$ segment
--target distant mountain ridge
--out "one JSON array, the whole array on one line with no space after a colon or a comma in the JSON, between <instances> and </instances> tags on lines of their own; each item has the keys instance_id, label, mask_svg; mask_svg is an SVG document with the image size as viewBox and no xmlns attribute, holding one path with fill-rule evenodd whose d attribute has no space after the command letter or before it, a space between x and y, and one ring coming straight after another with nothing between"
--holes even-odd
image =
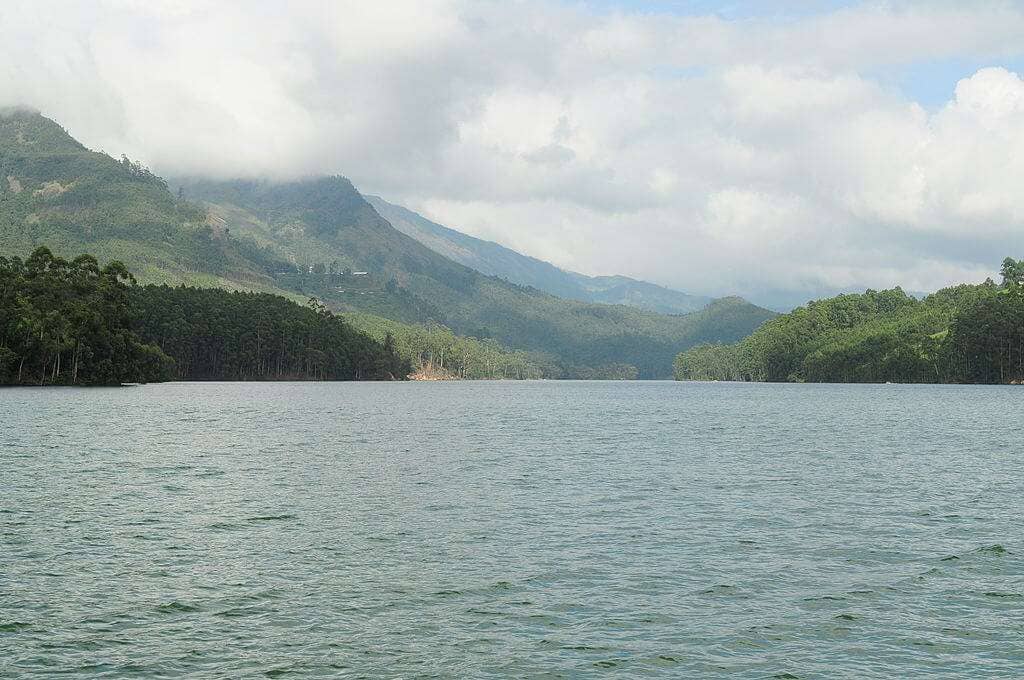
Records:
<instances>
[{"instance_id":1,"label":"distant mountain ridge","mask_svg":"<svg viewBox=\"0 0 1024 680\"><path fill-rule=\"evenodd\" d=\"M523 254L494 242L476 238L432 221L407 208L389 202L376 195L364 195L367 201L396 228L439 254L485 274L499 277L520 285L529 286L560 297L593 303L620 304L666 314L683 314L701 310L713 300L709 297L692 295L647 282L624 276L591 276L564 270L548 262Z\"/></svg>"}]
</instances>

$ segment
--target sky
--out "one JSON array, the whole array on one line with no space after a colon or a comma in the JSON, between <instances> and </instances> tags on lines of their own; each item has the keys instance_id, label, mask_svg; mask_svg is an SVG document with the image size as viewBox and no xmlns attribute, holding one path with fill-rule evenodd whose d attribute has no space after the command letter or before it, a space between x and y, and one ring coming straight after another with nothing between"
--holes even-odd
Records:
<instances>
[{"instance_id":1,"label":"sky","mask_svg":"<svg viewBox=\"0 0 1024 680\"><path fill-rule=\"evenodd\" d=\"M1024 257L1024 1L918 2L603 0L342 0L314 2L99 0L93 3L5 0L0 6L0 104L37 107L90 147L138 158L160 174L285 179L322 174L345 174L365 193L375 193L454 228L588 274L625 274L702 295L738 294L777 308L837 292L899 286L917 292L995 275L1003 256Z\"/></svg>"}]
</instances>

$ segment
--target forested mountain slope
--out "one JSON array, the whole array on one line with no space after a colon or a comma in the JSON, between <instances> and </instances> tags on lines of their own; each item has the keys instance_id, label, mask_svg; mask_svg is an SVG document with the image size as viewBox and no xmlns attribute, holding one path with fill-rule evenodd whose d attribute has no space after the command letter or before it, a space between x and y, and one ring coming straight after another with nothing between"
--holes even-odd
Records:
<instances>
[{"instance_id":1,"label":"forested mountain slope","mask_svg":"<svg viewBox=\"0 0 1024 680\"><path fill-rule=\"evenodd\" d=\"M854 382L1003 383L1024 381L1024 263L1008 257L1002 265L1002 284L961 285L944 289L918 300L899 289L846 295L817 301L771 320L738 344L697 346L679 355L674 366L677 379L815 382Z\"/></svg>"},{"instance_id":2,"label":"forested mountain slope","mask_svg":"<svg viewBox=\"0 0 1024 680\"><path fill-rule=\"evenodd\" d=\"M524 255L499 244L470 236L431 221L408 209L388 202L378 196L365 196L368 202L397 229L445 257L488 275L497 276L517 284L533 287L560 297L587 302L625 305L667 314L683 314L701 309L711 302L711 298L691 295L646 282L623 276L603 276L593 277L564 270L542 260Z\"/></svg>"},{"instance_id":3,"label":"forested mountain slope","mask_svg":"<svg viewBox=\"0 0 1024 680\"><path fill-rule=\"evenodd\" d=\"M279 274L277 283L317 296L336 309L365 311L408 322L440 322L459 333L480 338L493 338L510 347L550 354L563 370L563 375L586 377L612 376L669 377L672 358L680 349L709 340L729 341L742 338L774 314L734 297L720 300L690 315L663 315L621 305L589 304L557 297L533 288L516 285L496 276L487 276L447 258L389 225L344 177L327 177L278 184L248 181L218 182L195 180L181 182L185 196L205 202L214 216L233 234L244 234L293 264L293 271Z\"/></svg>"},{"instance_id":4,"label":"forested mountain slope","mask_svg":"<svg viewBox=\"0 0 1024 680\"><path fill-rule=\"evenodd\" d=\"M87 150L56 123L33 111L10 109L0 111L0 254L23 255L39 245L50 247L56 254L71 257L87 251L102 260L116 259L125 263L134 274L145 281L199 284L263 289L275 287L260 252L247 250L246 244L231 241L207 219L204 208L174 197L163 180L125 157L119 162L104 154Z\"/></svg>"}]
</instances>

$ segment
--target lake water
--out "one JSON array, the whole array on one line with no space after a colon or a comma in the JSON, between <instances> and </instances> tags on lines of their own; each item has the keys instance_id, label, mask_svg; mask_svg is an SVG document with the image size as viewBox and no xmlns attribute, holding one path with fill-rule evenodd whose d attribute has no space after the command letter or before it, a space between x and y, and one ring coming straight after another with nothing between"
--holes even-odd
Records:
<instances>
[{"instance_id":1,"label":"lake water","mask_svg":"<svg viewBox=\"0 0 1024 680\"><path fill-rule=\"evenodd\" d=\"M659 383L470 382L379 384L174 384L115 389L0 389L0 677L62 672L80 677L534 677L939 678L1024 676L1024 387L840 386Z\"/></svg>"}]
</instances>

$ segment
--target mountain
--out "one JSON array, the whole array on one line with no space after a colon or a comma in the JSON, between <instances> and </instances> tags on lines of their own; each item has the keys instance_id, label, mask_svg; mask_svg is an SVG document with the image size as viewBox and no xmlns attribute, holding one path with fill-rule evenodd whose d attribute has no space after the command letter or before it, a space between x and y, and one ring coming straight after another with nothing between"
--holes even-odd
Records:
<instances>
[{"instance_id":1,"label":"mountain","mask_svg":"<svg viewBox=\"0 0 1024 680\"><path fill-rule=\"evenodd\" d=\"M404 207L390 203L377 196L367 195L366 200L398 230L445 257L488 275L497 276L521 285L530 286L560 297L587 302L625 305L667 314L683 314L699 310L712 302L711 298L691 295L653 284L623 276L605 276L593 277L564 270L542 260L524 255L494 242L476 238L436 223Z\"/></svg>"},{"instance_id":2,"label":"mountain","mask_svg":"<svg viewBox=\"0 0 1024 680\"><path fill-rule=\"evenodd\" d=\"M242 235L276 252L278 257L295 263L295 273L280 273L278 284L316 296L335 309L365 311L406 322L441 323L464 335L495 339L508 346L552 355L567 376L636 375L646 378L669 377L676 348L710 340L740 339L774 314L737 298L718 299L700 311L685 315L664 315L621 305L594 304L565 299L480 272L447 258L393 227L344 177L328 177L287 182L182 180L184 194L205 204L213 217L234 235Z\"/></svg>"},{"instance_id":3,"label":"mountain","mask_svg":"<svg viewBox=\"0 0 1024 680\"><path fill-rule=\"evenodd\" d=\"M41 244L68 258L87 251L101 260L119 259L127 263L138 278L155 283L177 283L263 290L275 289L274 279L265 272L268 263L259 261L267 254L230 241L201 207L174 197L163 180L125 157L120 161L85 148L56 123L35 112L18 109L0 110L0 254L26 255Z\"/></svg>"},{"instance_id":4,"label":"mountain","mask_svg":"<svg viewBox=\"0 0 1024 680\"><path fill-rule=\"evenodd\" d=\"M443 324L458 333L525 350L564 377L670 377L674 354L700 342L732 342L746 336L774 314L737 298L719 299L698 312L684 315L664 315L621 305L594 304L564 299L479 272L443 256L397 230L343 177L319 177L287 182L183 180L170 191L166 182L125 157L120 161L84 148L57 124L36 113L9 110L0 115L0 254L26 255L34 246L45 245L64 258L88 251L102 260L121 259L142 282L175 283L279 293L299 300L314 295L335 311L368 313L406 323Z\"/></svg>"}]
</instances>

